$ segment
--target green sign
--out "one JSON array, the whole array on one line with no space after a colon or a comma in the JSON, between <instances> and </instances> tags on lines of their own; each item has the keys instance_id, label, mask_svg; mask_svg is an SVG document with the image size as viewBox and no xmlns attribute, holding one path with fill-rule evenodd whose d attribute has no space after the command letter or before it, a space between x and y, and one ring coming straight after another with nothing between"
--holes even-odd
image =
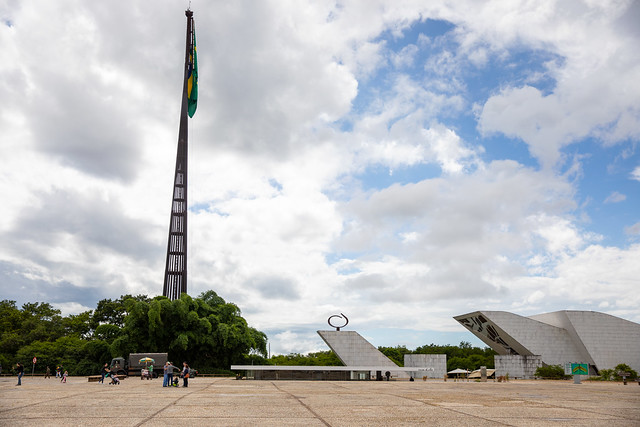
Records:
<instances>
[{"instance_id":1,"label":"green sign","mask_svg":"<svg viewBox=\"0 0 640 427\"><path fill-rule=\"evenodd\" d=\"M584 363L572 363L571 365L571 369L572 375L588 375L588 364Z\"/></svg>"}]
</instances>

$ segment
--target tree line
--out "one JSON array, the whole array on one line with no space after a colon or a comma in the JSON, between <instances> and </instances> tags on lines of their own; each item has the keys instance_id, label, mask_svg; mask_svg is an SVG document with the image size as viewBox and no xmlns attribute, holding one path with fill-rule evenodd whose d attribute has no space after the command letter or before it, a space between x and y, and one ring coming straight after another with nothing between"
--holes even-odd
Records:
<instances>
[{"instance_id":1,"label":"tree line","mask_svg":"<svg viewBox=\"0 0 640 427\"><path fill-rule=\"evenodd\" d=\"M377 347L381 352L399 366L404 367L404 354L447 354L447 371L459 368L473 370L478 369L482 366L489 368L494 368L494 357L497 353L489 347L482 348L474 347L469 343L462 341L459 346L430 344L418 347L414 350L408 350L406 346L386 347ZM343 366L342 362L333 351L324 351L304 355L296 353L285 355L272 356L265 364L315 366Z\"/></svg>"},{"instance_id":2,"label":"tree line","mask_svg":"<svg viewBox=\"0 0 640 427\"><path fill-rule=\"evenodd\" d=\"M20 309L12 299L0 301L0 362L6 372L19 361L26 367L25 371L30 372L32 359L36 357L35 373L43 373L48 365L53 372L57 366L62 366L72 375L89 375L98 373L101 366L112 358L138 352L168 352L170 360L177 362L187 361L200 372L215 372L228 370L231 364L251 363L254 358L266 357L267 338L264 333L249 326L236 305L227 302L213 291L207 291L195 298L185 294L173 301L163 296L155 297L124 295L116 299L104 299L98 302L96 309L74 315L62 316L60 311L47 302L25 303Z\"/></svg>"}]
</instances>

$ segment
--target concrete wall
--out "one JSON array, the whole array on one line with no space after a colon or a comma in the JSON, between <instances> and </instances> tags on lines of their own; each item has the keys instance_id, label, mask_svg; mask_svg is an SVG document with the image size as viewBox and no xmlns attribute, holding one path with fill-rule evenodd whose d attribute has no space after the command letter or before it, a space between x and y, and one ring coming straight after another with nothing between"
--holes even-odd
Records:
<instances>
[{"instance_id":1,"label":"concrete wall","mask_svg":"<svg viewBox=\"0 0 640 427\"><path fill-rule=\"evenodd\" d=\"M436 378L441 379L447 374L447 367L446 354L404 354L404 367L426 367L433 368L433 370L423 371L416 371L412 372L413 377L417 379L421 378L425 376L428 378Z\"/></svg>"},{"instance_id":2,"label":"concrete wall","mask_svg":"<svg viewBox=\"0 0 640 427\"><path fill-rule=\"evenodd\" d=\"M531 379L534 378L536 369L543 366L542 357L540 356L500 355L496 355L494 358L496 373L495 372L496 378L500 376L505 376L508 374L509 378Z\"/></svg>"},{"instance_id":3,"label":"concrete wall","mask_svg":"<svg viewBox=\"0 0 640 427\"><path fill-rule=\"evenodd\" d=\"M588 311L574 311L568 310L559 312L549 313L533 316L531 318L560 326L568 330L575 342L585 349L589 356L580 360L568 360L564 362L573 362L592 363L599 369L611 369L621 363L627 364L633 369L640 373L640 325L633 322L603 313Z\"/></svg>"}]
</instances>

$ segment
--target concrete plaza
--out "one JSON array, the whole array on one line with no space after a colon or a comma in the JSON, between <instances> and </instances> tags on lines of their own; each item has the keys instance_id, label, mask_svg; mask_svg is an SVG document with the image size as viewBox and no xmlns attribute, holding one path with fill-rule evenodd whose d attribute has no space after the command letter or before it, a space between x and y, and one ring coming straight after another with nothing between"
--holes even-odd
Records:
<instances>
[{"instance_id":1,"label":"concrete plaza","mask_svg":"<svg viewBox=\"0 0 640 427\"><path fill-rule=\"evenodd\" d=\"M576 385L571 381L511 381L507 383L458 382L437 380L375 382L303 381L257 381L222 378L193 378L188 388L163 388L161 379L150 381L133 378L126 379L118 386L88 382L86 377L71 377L65 385L55 378L47 379L25 376L22 387L15 386L17 377L0 377L0 426L188 426L215 425L226 426L265 425L343 426L398 425L488 426L493 425L524 426L570 425L575 426L640 426L640 387L637 383L585 382Z\"/></svg>"}]
</instances>

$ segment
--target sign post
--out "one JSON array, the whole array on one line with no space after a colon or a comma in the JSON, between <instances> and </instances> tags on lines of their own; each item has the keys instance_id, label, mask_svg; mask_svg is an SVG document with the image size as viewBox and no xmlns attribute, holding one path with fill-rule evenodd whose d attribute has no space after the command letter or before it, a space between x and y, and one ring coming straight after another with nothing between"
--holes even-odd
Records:
<instances>
[{"instance_id":1,"label":"sign post","mask_svg":"<svg viewBox=\"0 0 640 427\"><path fill-rule=\"evenodd\" d=\"M32 372L32 376L34 375L35 365L37 361L37 359L34 355L33 359Z\"/></svg>"},{"instance_id":2,"label":"sign post","mask_svg":"<svg viewBox=\"0 0 640 427\"><path fill-rule=\"evenodd\" d=\"M579 378L583 375L588 375L589 369L588 364L584 363L571 363L571 372L574 377L574 384L580 384L581 382L581 378Z\"/></svg>"}]
</instances>

